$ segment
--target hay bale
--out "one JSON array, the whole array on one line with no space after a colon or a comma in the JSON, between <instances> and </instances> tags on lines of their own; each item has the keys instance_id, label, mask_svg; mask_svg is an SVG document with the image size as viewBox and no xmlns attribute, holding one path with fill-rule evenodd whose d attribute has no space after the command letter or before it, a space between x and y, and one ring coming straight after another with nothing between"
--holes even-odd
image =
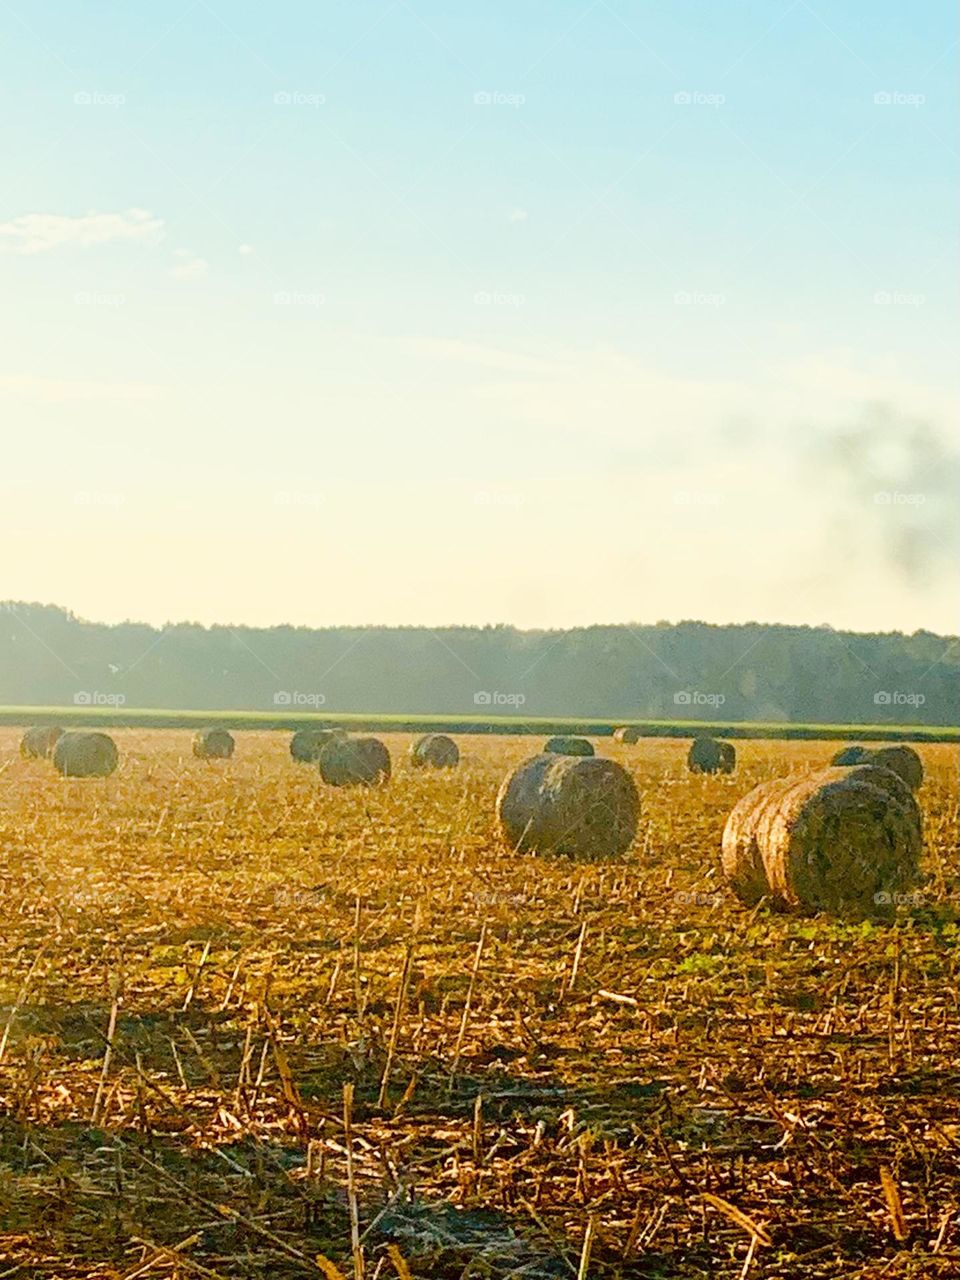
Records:
<instances>
[{"instance_id":1,"label":"hay bale","mask_svg":"<svg viewBox=\"0 0 960 1280\"><path fill-rule=\"evenodd\" d=\"M496 802L497 817L507 842L513 849L564 854L585 858L604 858L624 853L635 837L639 813L639 798L632 777L613 760L544 753L525 762L503 780Z\"/></svg>"},{"instance_id":2,"label":"hay bale","mask_svg":"<svg viewBox=\"0 0 960 1280\"><path fill-rule=\"evenodd\" d=\"M703 734L694 739L688 752L687 764L690 771L696 773L732 773L736 762L736 753L733 744L724 740L718 740Z\"/></svg>"},{"instance_id":3,"label":"hay bale","mask_svg":"<svg viewBox=\"0 0 960 1280\"><path fill-rule=\"evenodd\" d=\"M388 750L379 739L372 737L344 738L334 737L322 748L318 762L320 774L324 782L336 786L361 785L374 786L389 780L391 773L391 760Z\"/></svg>"},{"instance_id":4,"label":"hay bale","mask_svg":"<svg viewBox=\"0 0 960 1280\"><path fill-rule=\"evenodd\" d=\"M879 748L869 752L869 758L863 763L869 763L876 767L893 771L914 791L919 789L924 779L924 770L922 761L915 749L906 744L897 744Z\"/></svg>"},{"instance_id":5,"label":"hay bale","mask_svg":"<svg viewBox=\"0 0 960 1280\"><path fill-rule=\"evenodd\" d=\"M593 745L585 738L574 736L560 736L550 737L543 746L543 753L556 754L579 757L593 757L595 753Z\"/></svg>"},{"instance_id":6,"label":"hay bale","mask_svg":"<svg viewBox=\"0 0 960 1280\"><path fill-rule=\"evenodd\" d=\"M324 746L334 739L344 739L348 736L344 730L337 728L306 727L298 730L292 735L289 747L292 758L299 763L316 763Z\"/></svg>"},{"instance_id":7,"label":"hay bale","mask_svg":"<svg viewBox=\"0 0 960 1280\"><path fill-rule=\"evenodd\" d=\"M628 744L634 744L638 742L641 736L639 728L632 726L622 726L615 729L613 736L615 741Z\"/></svg>"},{"instance_id":8,"label":"hay bale","mask_svg":"<svg viewBox=\"0 0 960 1280\"><path fill-rule=\"evenodd\" d=\"M775 909L860 915L872 913L881 894L899 891L915 880L922 843L919 809L890 772L873 767L855 768L838 767L762 783L739 801L730 814L722 837L722 871L739 900L750 907L766 896Z\"/></svg>"},{"instance_id":9,"label":"hay bale","mask_svg":"<svg viewBox=\"0 0 960 1280\"><path fill-rule=\"evenodd\" d=\"M119 759L116 744L108 735L98 732L73 731L64 733L57 741L52 756L54 766L61 775L68 777L106 777L116 769Z\"/></svg>"},{"instance_id":10,"label":"hay bale","mask_svg":"<svg viewBox=\"0 0 960 1280\"><path fill-rule=\"evenodd\" d=\"M422 735L411 747L411 761L414 767L453 768L459 763L460 756L458 747L454 740L447 735L436 733Z\"/></svg>"},{"instance_id":11,"label":"hay bale","mask_svg":"<svg viewBox=\"0 0 960 1280\"><path fill-rule=\"evenodd\" d=\"M924 771L922 761L915 749L906 744L895 744L889 746L871 749L860 746L849 747L837 753L832 760L832 765L843 766L871 765L893 771L915 792L923 783Z\"/></svg>"},{"instance_id":12,"label":"hay bale","mask_svg":"<svg viewBox=\"0 0 960 1280\"><path fill-rule=\"evenodd\" d=\"M20 743L20 754L25 758L50 758L57 742L64 733L63 727L53 725L49 726L42 725L32 727L25 732Z\"/></svg>"},{"instance_id":13,"label":"hay bale","mask_svg":"<svg viewBox=\"0 0 960 1280\"><path fill-rule=\"evenodd\" d=\"M193 742L193 754L199 758L206 759L230 759L234 753L235 747L235 741L230 732L221 727L213 727L200 730L195 734Z\"/></svg>"},{"instance_id":14,"label":"hay bale","mask_svg":"<svg viewBox=\"0 0 960 1280\"><path fill-rule=\"evenodd\" d=\"M835 753L830 762L832 766L851 766L861 764L870 753L867 749L860 745L850 745Z\"/></svg>"}]
</instances>

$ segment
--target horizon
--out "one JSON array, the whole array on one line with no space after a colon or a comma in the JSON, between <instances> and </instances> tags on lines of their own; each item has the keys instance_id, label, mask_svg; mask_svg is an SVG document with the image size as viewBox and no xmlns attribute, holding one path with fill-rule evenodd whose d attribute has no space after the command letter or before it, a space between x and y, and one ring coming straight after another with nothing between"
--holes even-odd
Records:
<instances>
[{"instance_id":1,"label":"horizon","mask_svg":"<svg viewBox=\"0 0 960 1280\"><path fill-rule=\"evenodd\" d=\"M146 627L159 631L181 627L198 627L208 630L261 630L284 629L319 631L366 629L398 630L402 629L430 631L510 629L524 634L579 631L592 629L677 628L688 626L728 629L755 627L767 630L782 629L809 629L841 634L909 637L924 634L951 641L960 639L960 632L944 632L918 627L910 631L899 628L866 631L839 627L827 622L811 623L753 618L742 621L714 620L693 617L647 620L637 618L592 622L567 626L521 626L505 621L466 622L458 621L421 622L347 621L329 621L317 624L278 620L266 623L253 623L241 620L217 620L206 622L191 618L167 619L157 622L140 618L122 617L116 619L90 618L61 603L20 600L0 600L0 611L15 614L21 608L57 610L78 624L100 627Z\"/></svg>"}]
</instances>

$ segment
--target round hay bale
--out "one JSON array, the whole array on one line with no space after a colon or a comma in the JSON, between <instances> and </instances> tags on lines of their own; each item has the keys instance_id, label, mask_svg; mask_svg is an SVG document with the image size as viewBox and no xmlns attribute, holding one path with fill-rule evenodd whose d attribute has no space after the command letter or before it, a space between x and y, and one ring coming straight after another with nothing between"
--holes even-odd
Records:
<instances>
[{"instance_id":1,"label":"round hay bale","mask_svg":"<svg viewBox=\"0 0 960 1280\"><path fill-rule=\"evenodd\" d=\"M628 744L634 744L638 742L640 738L640 730L635 726L622 726L615 729L613 736L615 741Z\"/></svg>"},{"instance_id":2,"label":"round hay bale","mask_svg":"<svg viewBox=\"0 0 960 1280\"><path fill-rule=\"evenodd\" d=\"M334 739L344 739L348 736L344 730L337 728L327 728L307 727L298 730L292 735L289 747L292 758L299 763L316 763L324 746Z\"/></svg>"},{"instance_id":3,"label":"round hay bale","mask_svg":"<svg viewBox=\"0 0 960 1280\"><path fill-rule=\"evenodd\" d=\"M100 732L73 731L64 733L57 741L52 756L54 766L60 774L66 777L106 777L116 769L119 759L116 744L108 735Z\"/></svg>"},{"instance_id":4,"label":"round hay bale","mask_svg":"<svg viewBox=\"0 0 960 1280\"><path fill-rule=\"evenodd\" d=\"M459 763L460 755L456 742L448 736L440 733L431 733L421 737L411 745L411 761L414 767L453 768Z\"/></svg>"},{"instance_id":5,"label":"round hay bale","mask_svg":"<svg viewBox=\"0 0 960 1280\"><path fill-rule=\"evenodd\" d=\"M863 763L870 753L867 749L860 745L849 745L835 753L830 762L832 766L851 766Z\"/></svg>"},{"instance_id":6,"label":"round hay bale","mask_svg":"<svg viewBox=\"0 0 960 1280\"><path fill-rule=\"evenodd\" d=\"M574 736L561 736L550 737L543 746L543 753L580 757L592 757L596 754L593 745L585 738Z\"/></svg>"},{"instance_id":7,"label":"round hay bale","mask_svg":"<svg viewBox=\"0 0 960 1280\"><path fill-rule=\"evenodd\" d=\"M691 744L687 757L687 764L690 771L696 773L732 772L735 766L736 754L732 743L703 735L697 737Z\"/></svg>"},{"instance_id":8,"label":"round hay bale","mask_svg":"<svg viewBox=\"0 0 960 1280\"><path fill-rule=\"evenodd\" d=\"M196 757L204 759L230 759L234 753L235 747L235 741L230 732L221 727L214 727L200 730L196 733L193 742L193 753Z\"/></svg>"},{"instance_id":9,"label":"round hay bale","mask_svg":"<svg viewBox=\"0 0 960 1280\"><path fill-rule=\"evenodd\" d=\"M324 782L336 786L361 785L371 786L386 782L391 777L391 760L387 748L379 739L371 737L345 738L333 737L321 750L318 763L320 774Z\"/></svg>"},{"instance_id":10,"label":"round hay bale","mask_svg":"<svg viewBox=\"0 0 960 1280\"><path fill-rule=\"evenodd\" d=\"M905 887L915 880L923 838L917 808L903 802L903 792L885 770L867 767L855 770L839 767L762 783L739 801L730 814L722 837L722 871L740 901L751 907L766 895L774 909L861 915L872 913L881 896Z\"/></svg>"},{"instance_id":11,"label":"round hay bale","mask_svg":"<svg viewBox=\"0 0 960 1280\"><path fill-rule=\"evenodd\" d=\"M497 817L508 845L517 850L565 854L586 859L596 859L620 855L628 849L636 834L640 803L635 784L626 769L610 759L543 753L525 762L503 780L496 802Z\"/></svg>"},{"instance_id":12,"label":"round hay bale","mask_svg":"<svg viewBox=\"0 0 960 1280\"><path fill-rule=\"evenodd\" d=\"M59 738L65 733L62 727L41 725L32 727L25 732L20 743L20 754L25 758L40 758L49 759Z\"/></svg>"},{"instance_id":13,"label":"round hay bale","mask_svg":"<svg viewBox=\"0 0 960 1280\"><path fill-rule=\"evenodd\" d=\"M876 749L868 753L868 758L864 761L877 767L893 771L914 791L918 790L923 783L924 771L922 760L914 748L906 744L897 744Z\"/></svg>"}]
</instances>

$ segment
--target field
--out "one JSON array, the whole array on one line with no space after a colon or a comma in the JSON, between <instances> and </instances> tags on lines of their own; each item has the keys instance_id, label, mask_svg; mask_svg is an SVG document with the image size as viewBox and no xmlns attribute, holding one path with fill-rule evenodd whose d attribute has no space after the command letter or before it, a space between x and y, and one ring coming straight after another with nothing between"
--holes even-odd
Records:
<instances>
[{"instance_id":1,"label":"field","mask_svg":"<svg viewBox=\"0 0 960 1280\"><path fill-rule=\"evenodd\" d=\"M644 800L639 836L624 860L601 865L510 854L497 839L492 802L504 772L532 752L523 737L465 737L459 770L426 775L407 764L408 734L386 734L396 770L389 786L374 791L324 789L313 769L291 763L285 734L245 730L229 763L195 761L186 729L117 729L122 769L110 780L62 781L46 762L19 759L17 728L0 728L0 1277L434 1277L949 1277L960 1271L957 1087L957 748L924 743L925 880L891 925L788 918L740 909L719 881L718 841L728 809L758 780L828 760L829 742L742 740L733 777L692 777L684 767L686 743L668 738L597 746L632 771Z\"/></svg>"}]
</instances>

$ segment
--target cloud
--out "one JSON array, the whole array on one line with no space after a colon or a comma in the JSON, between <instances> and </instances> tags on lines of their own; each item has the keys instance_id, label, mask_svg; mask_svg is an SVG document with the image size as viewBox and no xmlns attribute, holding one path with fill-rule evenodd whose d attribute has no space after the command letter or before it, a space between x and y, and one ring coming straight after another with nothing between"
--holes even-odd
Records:
<instances>
[{"instance_id":1,"label":"cloud","mask_svg":"<svg viewBox=\"0 0 960 1280\"><path fill-rule=\"evenodd\" d=\"M138 382L117 382L77 379L50 378L28 375L0 377L0 395L45 403L65 401L108 401L144 400L153 398L159 388L149 384Z\"/></svg>"},{"instance_id":2,"label":"cloud","mask_svg":"<svg viewBox=\"0 0 960 1280\"><path fill-rule=\"evenodd\" d=\"M153 244L162 238L164 225L163 220L146 210L133 208L124 212L102 214L94 212L78 216L34 213L26 214L0 224L0 250L23 255L30 255L67 247L85 248L112 242L133 242Z\"/></svg>"},{"instance_id":3,"label":"cloud","mask_svg":"<svg viewBox=\"0 0 960 1280\"><path fill-rule=\"evenodd\" d=\"M239 246L239 253L245 256L252 255L255 251L252 245L244 243Z\"/></svg>"},{"instance_id":4,"label":"cloud","mask_svg":"<svg viewBox=\"0 0 960 1280\"><path fill-rule=\"evenodd\" d=\"M513 208L508 215L508 221L512 223L526 221L529 215L527 211L521 208Z\"/></svg>"},{"instance_id":5,"label":"cloud","mask_svg":"<svg viewBox=\"0 0 960 1280\"><path fill-rule=\"evenodd\" d=\"M207 261L195 255L190 251L183 249L174 250L174 256L177 260L176 264L171 268L171 274L178 278L197 278L206 275L209 269L209 265Z\"/></svg>"}]
</instances>

